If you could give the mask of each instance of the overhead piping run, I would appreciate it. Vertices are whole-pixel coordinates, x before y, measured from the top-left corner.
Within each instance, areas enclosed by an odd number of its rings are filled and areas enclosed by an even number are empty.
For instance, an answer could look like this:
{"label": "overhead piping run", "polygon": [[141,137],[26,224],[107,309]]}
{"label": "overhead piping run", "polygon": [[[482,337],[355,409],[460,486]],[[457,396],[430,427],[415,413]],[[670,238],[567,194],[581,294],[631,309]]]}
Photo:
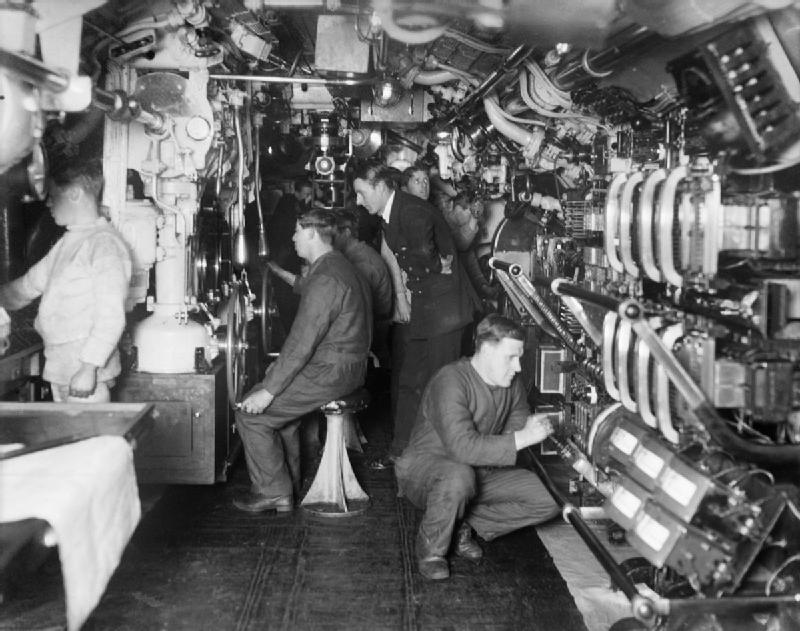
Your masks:
{"label": "overhead piping run", "polygon": [[550,77],[554,85],[560,90],[570,90],[583,81],[594,78],[603,78],[625,58],[656,38],[655,34],[643,26],[633,26],[623,31],[619,35],[620,42],[594,54],[587,50],[581,55],[565,61]]}
{"label": "overhead piping run", "polygon": [[467,111],[479,102],[511,71],[517,68],[532,52],[532,48],[525,45],[520,45],[512,51],[499,68],[489,74],[483,82],[466,98],[458,109],[451,116],[445,123],[449,125],[453,124],[462,113]]}
{"label": "overhead piping run", "polygon": [[222,74],[210,74],[208,78],[219,80],[231,80],[261,83],[327,85],[350,86],[370,85],[375,82],[375,78],[363,79],[327,79],[320,77],[293,77],[254,75]]}

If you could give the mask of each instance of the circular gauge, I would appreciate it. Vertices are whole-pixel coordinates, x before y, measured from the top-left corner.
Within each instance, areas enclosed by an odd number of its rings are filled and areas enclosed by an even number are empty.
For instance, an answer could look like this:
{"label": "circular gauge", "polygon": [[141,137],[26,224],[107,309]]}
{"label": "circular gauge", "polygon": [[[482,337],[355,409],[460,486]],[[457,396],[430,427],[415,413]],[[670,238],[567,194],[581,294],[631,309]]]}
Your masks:
{"label": "circular gauge", "polygon": [[336,165],[334,161],[331,157],[325,156],[321,156],[316,159],[315,165],[315,169],[318,174],[323,176],[330,175],[334,170]]}
{"label": "circular gauge", "polygon": [[186,124],[186,134],[192,139],[199,142],[205,140],[211,132],[211,125],[203,116],[194,116],[188,120]]}

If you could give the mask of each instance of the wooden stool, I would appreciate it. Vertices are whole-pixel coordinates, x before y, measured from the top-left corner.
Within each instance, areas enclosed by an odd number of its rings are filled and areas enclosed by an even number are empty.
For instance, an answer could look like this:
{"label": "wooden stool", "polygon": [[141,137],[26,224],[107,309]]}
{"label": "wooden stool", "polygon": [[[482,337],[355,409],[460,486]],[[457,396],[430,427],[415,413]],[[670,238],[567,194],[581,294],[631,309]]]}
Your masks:
{"label": "wooden stool", "polygon": [[346,449],[346,434],[352,437],[356,432],[354,414],[366,408],[369,402],[369,393],[362,387],[344,397],[331,401],[320,408],[325,415],[327,423],[327,434],[321,461],[314,480],[301,505],[306,510],[320,515],[335,516],[359,513],[365,509],[369,499],[355,477]]}

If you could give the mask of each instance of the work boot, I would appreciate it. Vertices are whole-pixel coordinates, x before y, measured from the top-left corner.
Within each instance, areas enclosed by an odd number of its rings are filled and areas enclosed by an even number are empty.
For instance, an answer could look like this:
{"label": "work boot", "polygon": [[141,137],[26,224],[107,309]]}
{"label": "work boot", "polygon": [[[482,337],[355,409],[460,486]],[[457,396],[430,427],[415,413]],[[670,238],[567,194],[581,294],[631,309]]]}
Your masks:
{"label": "work boot", "polygon": [[450,574],[447,560],[441,556],[433,555],[425,558],[418,558],[417,562],[419,571],[422,576],[430,580],[444,580],[449,578]]}
{"label": "work boot", "polygon": [[483,551],[473,537],[473,530],[467,522],[463,522],[459,528],[456,537],[456,554],[460,557],[475,561],[483,557]]}
{"label": "work boot", "polygon": [[293,509],[293,499],[291,495],[269,497],[262,494],[251,491],[242,497],[237,498],[233,500],[234,507],[242,511],[252,513],[258,513],[270,510],[274,510],[278,512],[291,512]]}
{"label": "work boot", "polygon": [[418,534],[416,541],[416,554],[418,569],[421,575],[430,580],[443,580],[449,578],[450,575],[448,563],[444,556],[432,553],[426,544],[423,537]]}

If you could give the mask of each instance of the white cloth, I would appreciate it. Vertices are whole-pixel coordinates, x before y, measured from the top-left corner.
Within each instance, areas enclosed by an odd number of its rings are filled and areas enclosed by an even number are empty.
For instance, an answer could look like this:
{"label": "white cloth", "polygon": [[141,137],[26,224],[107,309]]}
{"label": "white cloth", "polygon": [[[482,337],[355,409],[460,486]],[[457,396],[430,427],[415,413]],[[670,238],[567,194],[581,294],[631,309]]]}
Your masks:
{"label": "white cloth", "polygon": [[99,601],[140,518],[141,512],[131,447],[124,438],[116,436],[100,436],[76,443],[0,461],[0,522],[8,522],[36,518],[47,521],[53,529],[59,549],[65,592],[68,629],[72,631],[80,628]]}

